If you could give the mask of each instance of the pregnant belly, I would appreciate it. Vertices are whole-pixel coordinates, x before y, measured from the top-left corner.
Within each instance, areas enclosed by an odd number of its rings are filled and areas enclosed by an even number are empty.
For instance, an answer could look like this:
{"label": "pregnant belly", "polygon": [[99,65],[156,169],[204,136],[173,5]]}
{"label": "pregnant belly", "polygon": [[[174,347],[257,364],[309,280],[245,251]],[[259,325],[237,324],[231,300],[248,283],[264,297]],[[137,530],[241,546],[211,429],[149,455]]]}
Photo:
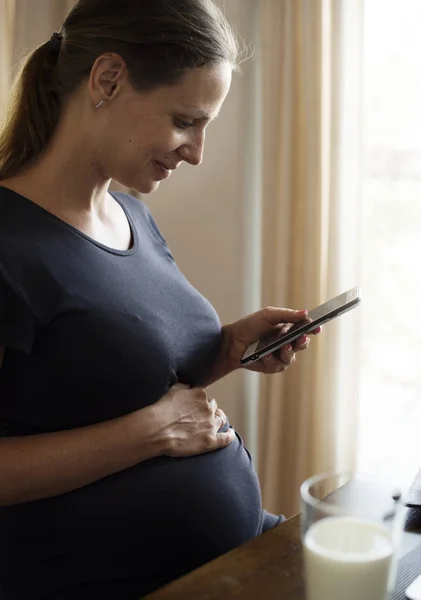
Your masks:
{"label": "pregnant belly", "polygon": [[[117,529],[126,528],[125,539],[130,539],[138,545],[139,539],[160,540],[159,545],[171,546],[175,538],[178,550],[182,544],[208,549],[209,555],[215,556],[257,535],[259,531],[261,516],[261,498],[259,484],[248,453],[244,447],[240,436],[236,435],[234,442],[224,449],[197,456],[179,459],[168,457],[161,457],[147,461],[99,482],[80,492],[80,509],[83,515],[99,516],[112,525],[118,519]],[[76,507],[72,501],[72,511]]]}
{"label": "pregnant belly", "polygon": [[[71,570],[73,579],[79,575],[82,580],[90,577],[104,579],[139,577],[150,588],[183,574],[260,534],[262,513],[259,483],[248,453],[239,435],[235,439],[228,447],[203,455],[180,459],[161,457],[150,460],[78,490],[55,498],[7,508],[0,511],[0,524],[10,567],[16,560],[22,572],[22,564],[32,562],[35,552],[37,575],[41,575],[44,561],[47,573],[53,557],[57,569],[61,561],[62,578],[66,579],[66,571]],[[65,568],[68,560],[72,562],[71,569]],[[0,558],[5,559],[5,553],[1,552]]]}

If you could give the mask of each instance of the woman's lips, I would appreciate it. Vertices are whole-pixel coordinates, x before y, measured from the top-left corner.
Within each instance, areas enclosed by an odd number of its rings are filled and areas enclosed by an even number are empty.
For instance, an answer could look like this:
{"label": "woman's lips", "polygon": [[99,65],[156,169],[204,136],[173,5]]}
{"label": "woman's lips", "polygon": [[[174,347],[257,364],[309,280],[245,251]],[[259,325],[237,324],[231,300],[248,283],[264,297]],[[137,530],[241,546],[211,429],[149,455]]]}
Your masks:
{"label": "woman's lips", "polygon": [[152,161],[157,177],[157,179],[160,180],[168,178],[171,175],[172,171],[159,162],[155,160]]}

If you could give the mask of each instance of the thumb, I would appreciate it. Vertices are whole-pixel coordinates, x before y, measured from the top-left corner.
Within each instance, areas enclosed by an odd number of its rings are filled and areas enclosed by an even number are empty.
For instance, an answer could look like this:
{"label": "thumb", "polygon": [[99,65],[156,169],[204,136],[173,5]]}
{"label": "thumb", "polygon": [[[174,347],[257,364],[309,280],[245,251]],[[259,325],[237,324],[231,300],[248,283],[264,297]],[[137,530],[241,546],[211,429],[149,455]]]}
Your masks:
{"label": "thumb", "polygon": [[296,310],[284,308],[266,307],[263,311],[263,317],[269,324],[273,326],[282,323],[294,323],[308,319],[308,310]]}
{"label": "thumb", "polygon": [[172,388],[169,389],[190,389],[190,386],[181,383],[177,383],[170,387]]}
{"label": "thumb", "polygon": [[217,449],[218,448],[222,448],[227,446],[232,443],[235,437],[234,429],[230,428],[227,432],[221,432],[216,434]]}

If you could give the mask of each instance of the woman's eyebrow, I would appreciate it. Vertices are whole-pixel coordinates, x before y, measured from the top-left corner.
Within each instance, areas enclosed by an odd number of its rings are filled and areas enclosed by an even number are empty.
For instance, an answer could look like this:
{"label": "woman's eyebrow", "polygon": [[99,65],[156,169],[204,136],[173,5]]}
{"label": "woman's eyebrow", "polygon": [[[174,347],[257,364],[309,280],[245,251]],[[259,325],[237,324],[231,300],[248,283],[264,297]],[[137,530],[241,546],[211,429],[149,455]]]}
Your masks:
{"label": "woman's eyebrow", "polygon": [[182,106],[190,110],[194,110],[198,115],[197,119],[198,117],[202,120],[210,121],[214,119],[218,116],[216,113],[216,115],[212,117],[209,113],[203,110],[196,106],[192,105],[184,104],[183,102]]}

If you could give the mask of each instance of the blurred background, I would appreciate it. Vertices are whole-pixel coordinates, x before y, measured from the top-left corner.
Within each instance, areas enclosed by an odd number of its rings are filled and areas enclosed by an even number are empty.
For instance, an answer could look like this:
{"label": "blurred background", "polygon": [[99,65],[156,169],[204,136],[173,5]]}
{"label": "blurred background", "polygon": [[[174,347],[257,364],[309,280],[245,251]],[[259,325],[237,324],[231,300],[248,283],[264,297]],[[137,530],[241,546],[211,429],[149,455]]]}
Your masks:
{"label": "blurred background", "polygon": [[[353,468],[382,475],[398,485],[408,485],[421,463],[421,334],[417,315],[421,302],[421,44],[418,25],[421,21],[420,0],[307,0],[226,0],[221,3],[232,25],[253,51],[234,80],[233,88],[218,119],[209,129],[203,164],[195,169],[185,165],[153,195],[142,198],[152,210],[184,274],[215,306],[223,322],[230,322],[266,304],[310,309],[355,285],[361,285],[363,296],[361,307],[326,325],[323,334],[286,374],[268,378],[239,370],[213,386],[213,393],[252,452],[262,485],[265,507],[289,515],[299,511],[299,484],[307,477],[319,471]],[[0,0],[0,107],[4,105],[14,69],[24,54],[52,36],[74,0]]]}

